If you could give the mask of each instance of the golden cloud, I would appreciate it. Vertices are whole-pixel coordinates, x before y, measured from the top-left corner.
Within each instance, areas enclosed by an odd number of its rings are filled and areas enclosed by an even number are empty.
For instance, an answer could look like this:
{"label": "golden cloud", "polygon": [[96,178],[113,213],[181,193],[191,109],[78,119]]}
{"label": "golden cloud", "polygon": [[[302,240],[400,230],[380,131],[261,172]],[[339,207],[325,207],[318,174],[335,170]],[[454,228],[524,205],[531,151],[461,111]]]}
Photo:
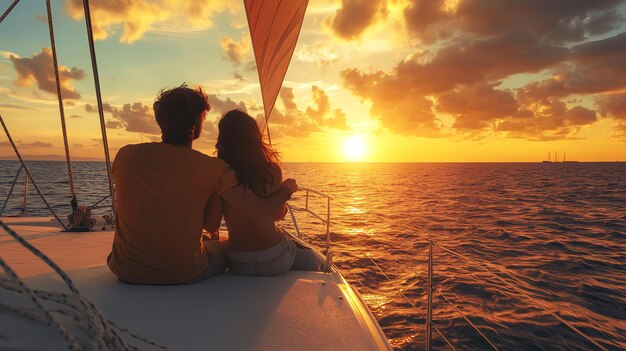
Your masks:
{"label": "golden cloud", "polygon": [[[19,86],[30,86],[35,85],[42,90],[53,94],[57,94],[53,62],[51,49],[47,48],[43,48],[41,52],[35,54],[31,57],[21,58],[12,55],[9,57],[17,74],[17,79],[15,83]],[[78,99],[82,96],[72,85],[72,80],[82,80],[85,76],[85,72],[81,69],[75,67],[69,68],[62,66],[58,66],[61,90],[62,97],[66,99]]]}
{"label": "golden cloud", "polygon": [[[143,38],[147,32],[160,30],[161,25],[166,25],[182,30],[190,29],[194,30],[211,28],[214,24],[213,20],[216,14],[226,11],[241,11],[241,3],[225,0],[196,0],[192,1],[180,0],[164,0],[149,2],[142,0],[100,0],[91,3],[91,15],[95,40],[101,40],[107,38],[121,28],[120,42],[130,44]],[[66,7],[71,18],[78,20],[84,17],[83,1],[79,0],[68,0]]]}

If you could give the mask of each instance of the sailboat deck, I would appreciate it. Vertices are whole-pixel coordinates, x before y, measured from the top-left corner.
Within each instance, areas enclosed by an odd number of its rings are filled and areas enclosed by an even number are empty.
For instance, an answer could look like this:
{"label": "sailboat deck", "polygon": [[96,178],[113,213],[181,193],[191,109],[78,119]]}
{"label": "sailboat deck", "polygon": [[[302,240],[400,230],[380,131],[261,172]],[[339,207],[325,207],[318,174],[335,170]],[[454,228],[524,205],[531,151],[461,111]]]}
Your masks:
{"label": "sailboat deck", "polygon": [[[92,301],[109,320],[172,350],[266,350],[275,349],[294,350],[377,350],[390,348],[378,325],[358,295],[345,281],[338,271],[331,273],[292,271],[285,275],[276,277],[247,277],[222,274],[193,285],[165,286],[142,286],[119,283],[114,275],[103,264],[110,249],[113,235],[111,230],[85,233],[63,233],[50,218],[9,218],[4,221],[68,272],[81,293]],[[60,278],[31,254],[2,231],[0,235],[0,252],[3,259],[33,288],[58,291],[66,291]],[[15,347],[28,349],[46,346],[46,337],[35,338],[29,337],[38,327],[35,323],[25,330],[20,317],[0,314],[0,329],[12,336],[7,339],[0,338],[0,349]]]}

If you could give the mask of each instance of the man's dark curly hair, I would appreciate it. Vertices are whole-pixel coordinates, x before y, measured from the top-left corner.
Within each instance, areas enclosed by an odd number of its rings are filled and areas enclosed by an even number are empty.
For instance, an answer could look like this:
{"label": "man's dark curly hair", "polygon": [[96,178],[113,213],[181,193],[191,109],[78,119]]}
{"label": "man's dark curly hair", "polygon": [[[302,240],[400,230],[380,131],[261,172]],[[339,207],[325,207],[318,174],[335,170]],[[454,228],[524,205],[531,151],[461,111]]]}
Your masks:
{"label": "man's dark curly hair", "polygon": [[189,88],[184,82],[181,86],[167,90],[161,90],[158,95],[153,105],[153,108],[156,120],[162,132],[162,142],[175,145],[189,145],[191,142],[199,137],[206,112],[210,110],[208,99],[201,88],[195,89]]}

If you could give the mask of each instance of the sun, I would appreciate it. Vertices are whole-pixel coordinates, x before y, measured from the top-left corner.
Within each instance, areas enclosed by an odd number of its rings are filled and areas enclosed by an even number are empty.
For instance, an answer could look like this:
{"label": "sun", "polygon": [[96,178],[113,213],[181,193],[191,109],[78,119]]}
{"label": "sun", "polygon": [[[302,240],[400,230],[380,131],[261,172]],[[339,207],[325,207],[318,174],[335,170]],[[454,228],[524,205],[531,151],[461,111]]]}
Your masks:
{"label": "sun", "polygon": [[352,160],[357,160],[362,159],[366,152],[366,146],[365,142],[361,136],[352,136],[345,141],[343,147],[344,145],[344,152],[347,157]]}

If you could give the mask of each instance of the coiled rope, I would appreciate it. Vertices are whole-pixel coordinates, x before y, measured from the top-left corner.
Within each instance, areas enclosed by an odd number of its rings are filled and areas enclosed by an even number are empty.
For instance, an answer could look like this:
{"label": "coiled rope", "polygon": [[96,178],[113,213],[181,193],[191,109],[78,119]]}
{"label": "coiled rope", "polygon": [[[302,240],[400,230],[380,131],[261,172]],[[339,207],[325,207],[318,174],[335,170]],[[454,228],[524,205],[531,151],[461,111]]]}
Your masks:
{"label": "coiled rope", "polygon": [[[124,333],[137,340],[151,346],[166,350],[167,347],[159,345],[127,330],[119,327],[104,317],[94,304],[82,295],[69,277],[55,262],[29,243],[21,236],[0,220],[0,225],[10,236],[49,266],[61,277],[71,294],[66,294],[30,289],[17,275],[4,260],[0,257],[0,265],[7,274],[9,279],[0,278],[0,287],[12,291],[27,295],[36,307],[35,310],[16,307],[0,303],[0,309],[16,313],[33,320],[45,323],[55,329],[62,335],[68,346],[72,350],[137,350],[137,346],[129,345],[120,333]],[[86,346],[71,333],[54,317],[53,313],[71,317],[83,326],[83,332],[90,336]],[[43,300],[54,302],[72,308],[68,310],[59,309],[49,310],[44,306]]]}

